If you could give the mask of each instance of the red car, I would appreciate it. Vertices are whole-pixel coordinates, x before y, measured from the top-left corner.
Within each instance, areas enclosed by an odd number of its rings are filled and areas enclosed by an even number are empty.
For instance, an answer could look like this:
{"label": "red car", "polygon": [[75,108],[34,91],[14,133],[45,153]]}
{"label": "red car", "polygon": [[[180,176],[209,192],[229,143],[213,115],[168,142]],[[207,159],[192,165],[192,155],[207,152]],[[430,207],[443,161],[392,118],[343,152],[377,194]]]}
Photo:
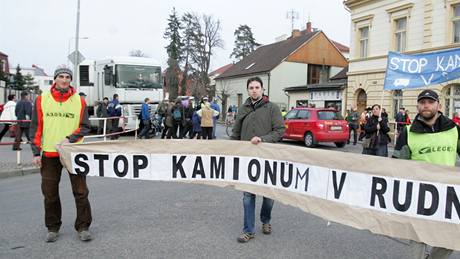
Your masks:
{"label": "red car", "polygon": [[286,129],[283,138],[288,139],[303,141],[307,147],[315,147],[320,142],[334,142],[337,147],[344,147],[349,139],[349,128],[348,124],[336,110],[324,108],[294,108],[285,115],[285,125]]}

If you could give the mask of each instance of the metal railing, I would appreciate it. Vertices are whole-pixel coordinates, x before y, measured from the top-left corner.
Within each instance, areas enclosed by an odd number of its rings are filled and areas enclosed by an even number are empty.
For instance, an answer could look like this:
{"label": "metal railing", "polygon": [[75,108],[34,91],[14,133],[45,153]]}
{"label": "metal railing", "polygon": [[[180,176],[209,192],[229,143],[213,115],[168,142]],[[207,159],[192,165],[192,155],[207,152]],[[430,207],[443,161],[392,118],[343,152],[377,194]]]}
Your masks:
{"label": "metal railing", "polygon": [[[14,125],[20,122],[31,122],[31,120],[0,120],[0,123],[4,123],[3,124],[7,123],[11,123],[11,125]],[[21,150],[20,147],[17,151],[16,149],[16,163],[18,167],[21,166]],[[13,142],[0,142],[0,145],[13,145],[17,142],[15,141]],[[21,142],[19,144],[26,144],[29,142]],[[17,135],[17,132],[16,133]]]}

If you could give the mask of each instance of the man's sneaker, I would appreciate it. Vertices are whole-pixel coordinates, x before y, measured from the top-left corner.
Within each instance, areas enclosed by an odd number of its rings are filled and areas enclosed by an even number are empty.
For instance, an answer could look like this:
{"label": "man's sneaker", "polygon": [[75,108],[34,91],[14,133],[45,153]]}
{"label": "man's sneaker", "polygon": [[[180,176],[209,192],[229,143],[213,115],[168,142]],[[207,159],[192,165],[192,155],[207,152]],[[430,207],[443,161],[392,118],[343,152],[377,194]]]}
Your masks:
{"label": "man's sneaker", "polygon": [[255,237],[255,234],[253,233],[242,233],[237,239],[237,241],[241,243],[245,243],[249,241],[251,239]]}
{"label": "man's sneaker", "polygon": [[90,241],[92,238],[91,234],[88,230],[85,230],[78,232],[79,239],[82,241]]}
{"label": "man's sneaker", "polygon": [[270,233],[271,235],[272,229],[271,224],[267,224],[269,223],[265,224],[262,224],[262,230],[263,234],[269,235]]}
{"label": "man's sneaker", "polygon": [[54,232],[50,231],[49,233],[48,231],[46,238],[46,242],[55,242],[58,238],[58,234],[59,236],[58,232]]}

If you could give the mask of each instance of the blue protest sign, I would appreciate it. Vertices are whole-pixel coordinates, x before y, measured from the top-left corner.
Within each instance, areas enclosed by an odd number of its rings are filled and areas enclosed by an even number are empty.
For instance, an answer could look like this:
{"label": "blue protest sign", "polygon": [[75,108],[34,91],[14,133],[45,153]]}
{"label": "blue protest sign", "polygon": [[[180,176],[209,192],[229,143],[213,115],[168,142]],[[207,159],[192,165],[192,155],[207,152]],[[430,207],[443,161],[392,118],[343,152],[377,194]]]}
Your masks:
{"label": "blue protest sign", "polygon": [[438,84],[455,79],[460,77],[460,48],[443,51],[410,55],[401,54],[394,52],[389,52],[384,85],[384,90],[395,90],[402,89],[423,87],[431,85]]}

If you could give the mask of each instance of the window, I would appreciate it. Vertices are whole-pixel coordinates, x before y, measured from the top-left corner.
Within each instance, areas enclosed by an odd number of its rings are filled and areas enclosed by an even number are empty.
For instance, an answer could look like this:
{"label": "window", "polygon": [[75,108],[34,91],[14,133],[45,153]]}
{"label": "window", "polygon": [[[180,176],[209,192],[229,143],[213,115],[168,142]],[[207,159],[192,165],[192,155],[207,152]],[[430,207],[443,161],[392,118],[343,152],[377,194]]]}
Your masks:
{"label": "window", "polygon": [[308,73],[307,84],[314,84],[319,83],[320,79],[320,74],[322,66],[320,65],[318,65],[308,64]]}
{"label": "window", "polygon": [[395,30],[394,34],[395,46],[395,50],[399,52],[404,52],[406,49],[406,35],[407,19],[405,16],[404,18],[396,19],[395,22]]}
{"label": "window", "polygon": [[297,115],[298,110],[293,110],[289,111],[285,116],[285,119],[295,119]]}
{"label": "window", "polygon": [[460,112],[460,85],[458,84],[455,84],[447,86],[446,87],[444,94],[444,114],[449,117],[452,117],[453,113],[458,112]]}
{"label": "window", "polygon": [[80,71],[79,69],[80,75],[80,86],[89,86],[89,66],[87,65],[80,65]]}
{"label": "window", "polygon": [[453,42],[456,43],[460,43],[460,4],[456,4],[452,6],[453,10],[452,20],[453,36]]}
{"label": "window", "polygon": [[331,111],[318,111],[318,119],[321,120],[341,120],[342,118],[341,114],[339,112]]}
{"label": "window", "polygon": [[399,111],[400,108],[403,107],[403,92],[400,90],[394,90],[393,93],[393,115],[396,116],[396,115]]}
{"label": "window", "polygon": [[368,56],[368,51],[369,33],[369,27],[367,26],[359,29],[359,40],[360,58],[364,58]]}
{"label": "window", "polygon": [[297,118],[300,119],[309,119],[310,115],[310,112],[307,110],[299,110],[298,115],[297,113]]}
{"label": "window", "polygon": [[104,84],[107,85],[112,85],[113,81],[113,67],[107,66],[106,66],[104,68]]}

